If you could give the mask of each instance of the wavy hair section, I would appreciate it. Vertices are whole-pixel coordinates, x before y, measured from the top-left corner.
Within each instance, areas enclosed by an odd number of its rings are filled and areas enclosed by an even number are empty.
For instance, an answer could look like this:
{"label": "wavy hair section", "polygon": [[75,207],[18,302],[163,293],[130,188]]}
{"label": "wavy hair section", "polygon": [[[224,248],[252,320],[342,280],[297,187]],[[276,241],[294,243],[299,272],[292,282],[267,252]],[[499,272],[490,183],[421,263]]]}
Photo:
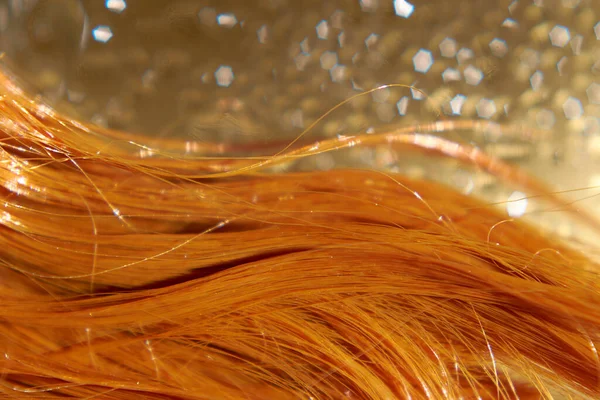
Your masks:
{"label": "wavy hair section", "polygon": [[545,187],[515,168],[461,145],[451,146],[443,139],[402,130],[369,138],[354,137],[293,149],[271,157],[241,158],[177,157],[166,154],[140,159],[139,151],[151,151],[123,134],[101,130],[64,117],[28,97],[3,74],[0,107],[0,177],[2,201],[0,219],[0,391],[7,398],[194,399],[600,399],[600,363],[596,346],[600,333],[600,295],[597,263],[572,247],[519,221],[507,219],[493,207],[439,184],[375,171],[350,169],[303,173],[263,173],[260,169],[279,162],[351,145],[369,145],[370,141],[401,141],[403,145],[471,162],[500,177],[544,192]]}

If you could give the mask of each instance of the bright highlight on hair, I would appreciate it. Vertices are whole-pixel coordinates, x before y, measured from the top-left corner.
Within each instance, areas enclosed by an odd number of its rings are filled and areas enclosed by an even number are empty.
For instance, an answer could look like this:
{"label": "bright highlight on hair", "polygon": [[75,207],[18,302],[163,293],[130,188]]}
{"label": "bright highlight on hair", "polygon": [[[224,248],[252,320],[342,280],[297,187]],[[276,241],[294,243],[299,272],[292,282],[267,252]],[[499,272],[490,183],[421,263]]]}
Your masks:
{"label": "bright highlight on hair", "polygon": [[[89,126],[62,116],[25,95],[4,74],[0,78],[0,169],[2,188],[0,230],[0,392],[6,398],[151,399],[596,399],[600,398],[600,362],[596,345],[600,338],[600,293],[597,262],[561,241],[519,221],[505,218],[496,208],[439,184],[371,170],[343,169],[324,172],[266,173],[265,168],[296,159],[351,146],[369,146],[382,143],[474,165],[516,186],[547,197],[598,229],[592,217],[582,215],[525,173],[466,145],[459,145],[434,134],[444,131],[477,130],[483,122],[448,122],[365,135],[353,135],[309,145],[283,146],[267,157],[206,157],[227,150],[225,144],[198,144],[196,156],[175,156],[190,143],[165,141],[160,151],[140,144],[142,138]],[[515,196],[517,215],[525,212],[522,195]]]}

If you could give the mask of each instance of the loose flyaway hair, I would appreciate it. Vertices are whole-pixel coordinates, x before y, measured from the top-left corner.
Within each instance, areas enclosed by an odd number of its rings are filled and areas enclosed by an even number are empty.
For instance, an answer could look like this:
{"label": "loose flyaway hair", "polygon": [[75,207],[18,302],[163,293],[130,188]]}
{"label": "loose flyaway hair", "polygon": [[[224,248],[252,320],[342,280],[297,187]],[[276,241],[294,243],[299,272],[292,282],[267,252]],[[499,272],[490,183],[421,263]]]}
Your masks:
{"label": "loose flyaway hair", "polygon": [[599,224],[526,173],[467,144],[454,143],[440,133],[461,130],[476,131],[490,128],[490,123],[466,121],[402,127],[367,135],[357,133],[309,144],[299,140],[266,156],[225,157],[232,144],[188,143],[175,139],[164,140],[159,147],[145,146],[143,137],[91,126],[61,115],[20,89],[8,75],[0,75],[0,391],[4,398],[151,399],[314,399],[600,399],[600,362],[596,344],[600,339],[600,309],[599,266],[592,253],[502,213],[498,208],[438,183],[367,169],[341,169],[306,172],[281,172],[275,167],[320,153],[355,146],[389,145],[400,152],[420,152],[431,158],[450,157],[545,199],[597,233]]}

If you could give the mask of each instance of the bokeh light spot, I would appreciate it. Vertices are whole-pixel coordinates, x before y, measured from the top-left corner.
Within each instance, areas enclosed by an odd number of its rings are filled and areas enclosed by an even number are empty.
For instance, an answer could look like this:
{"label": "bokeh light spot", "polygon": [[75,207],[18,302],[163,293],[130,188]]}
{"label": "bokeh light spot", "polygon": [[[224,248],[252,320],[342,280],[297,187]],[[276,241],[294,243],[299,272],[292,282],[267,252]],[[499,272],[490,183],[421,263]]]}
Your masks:
{"label": "bokeh light spot", "polygon": [[316,26],[316,30],[317,36],[319,39],[324,40],[328,38],[329,32],[329,26],[326,20],[321,20]]}
{"label": "bokeh light spot", "polygon": [[110,27],[109,27],[105,25],[97,25],[92,31],[92,35],[95,40],[102,43],[106,43],[113,37],[113,33]]}
{"label": "bokeh light spot", "polygon": [[489,119],[495,114],[497,110],[494,101],[490,99],[482,98],[476,106],[477,113],[480,118]]}
{"label": "bokeh light spot", "polygon": [[222,13],[224,14],[219,14],[217,17],[217,23],[221,26],[228,28],[230,28],[234,27],[237,23],[238,22],[237,18],[234,14],[230,13]]}
{"label": "bokeh light spot", "polygon": [[413,58],[413,64],[416,71],[422,73],[427,73],[433,64],[433,56],[431,51],[424,49],[420,49]]}
{"label": "bokeh light spot", "polygon": [[333,68],[338,62],[338,57],[336,53],[337,52],[329,51],[324,51],[320,58],[320,63],[322,68],[326,70],[329,70]]}
{"label": "bokeh light spot", "polygon": [[233,67],[222,65],[215,72],[215,79],[218,86],[223,87],[229,87],[232,83],[234,79],[234,74],[232,68]]}
{"label": "bokeh light spot", "polygon": [[458,81],[462,78],[461,77],[460,71],[454,68],[448,68],[442,73],[442,77],[444,81],[445,82]]}
{"label": "bokeh light spot", "polygon": [[530,82],[531,88],[535,91],[539,90],[543,82],[544,76],[543,72],[538,70],[533,74],[532,74],[530,78]]}
{"label": "bokeh light spot", "polygon": [[414,5],[405,0],[394,0],[394,10],[397,16],[399,16],[405,18],[409,18],[412,14],[414,11]]}
{"label": "bokeh light spot", "polygon": [[398,114],[402,116],[406,115],[409,101],[409,97],[405,96],[403,96],[396,104],[398,112]]}
{"label": "bokeh light spot", "polygon": [[121,13],[125,10],[127,6],[125,0],[105,0],[105,5],[107,9],[116,13]]}
{"label": "bokeh light spot", "polygon": [[456,56],[457,50],[457,44],[455,40],[451,38],[447,37],[441,41],[439,45],[440,52],[443,57],[446,57],[451,58]]}
{"label": "bokeh light spot", "polygon": [[549,37],[551,42],[553,46],[560,47],[565,47],[570,40],[570,33],[568,28],[564,26],[560,25],[555,25],[549,33]]}
{"label": "bokeh light spot", "polygon": [[583,107],[580,100],[570,95],[563,104],[562,108],[566,118],[571,120],[580,118],[583,114]]}
{"label": "bokeh light spot", "polygon": [[477,86],[482,80],[484,76],[482,71],[478,68],[472,65],[470,65],[466,67],[464,71],[464,75],[466,83],[473,86]]}
{"label": "bokeh light spot", "polygon": [[466,100],[466,96],[461,94],[457,94],[457,95],[453,97],[450,103],[451,110],[453,115],[461,115],[462,109],[463,106]]}
{"label": "bokeh light spot", "polygon": [[522,216],[526,212],[528,201],[524,193],[517,191],[515,191],[508,197],[506,206],[507,212],[510,217],[517,218]]}
{"label": "bokeh light spot", "polygon": [[498,38],[494,38],[489,44],[490,49],[493,55],[499,58],[503,57],[507,54],[508,50],[508,46],[505,40]]}
{"label": "bokeh light spot", "polygon": [[599,84],[595,82],[591,84],[590,85],[586,90],[589,102],[595,104],[600,104],[600,84]]}

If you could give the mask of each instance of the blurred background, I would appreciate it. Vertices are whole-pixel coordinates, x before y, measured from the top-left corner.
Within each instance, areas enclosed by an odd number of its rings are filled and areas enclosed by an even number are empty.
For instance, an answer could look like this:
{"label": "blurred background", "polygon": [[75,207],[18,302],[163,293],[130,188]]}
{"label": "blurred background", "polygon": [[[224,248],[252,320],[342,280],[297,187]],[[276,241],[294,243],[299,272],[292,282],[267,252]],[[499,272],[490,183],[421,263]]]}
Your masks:
{"label": "blurred background", "polygon": [[[599,209],[600,161],[600,2],[595,0],[218,0],[0,0],[0,49],[5,52],[4,63],[23,82],[52,106],[71,116],[105,127],[145,134],[149,146],[160,147],[161,140],[176,138],[189,142],[214,142],[240,143],[240,153],[260,152],[271,143],[281,143],[280,149],[336,104],[358,93],[385,84],[412,84],[426,93],[400,88],[388,88],[357,98],[325,118],[302,139],[302,143],[349,134],[367,134],[426,122],[473,120],[486,122],[483,129],[439,133],[455,141],[476,145],[486,152],[522,167],[559,190],[589,188],[570,195],[586,209]],[[498,183],[491,177],[450,160],[429,160],[419,155],[382,145],[374,148],[355,148],[344,152],[323,154],[285,167],[289,169],[327,169],[339,166],[365,166],[434,179],[493,201],[519,200],[526,194]],[[566,237],[578,230],[546,207],[537,212],[531,201],[512,201],[505,204],[509,217],[527,214]]]}

